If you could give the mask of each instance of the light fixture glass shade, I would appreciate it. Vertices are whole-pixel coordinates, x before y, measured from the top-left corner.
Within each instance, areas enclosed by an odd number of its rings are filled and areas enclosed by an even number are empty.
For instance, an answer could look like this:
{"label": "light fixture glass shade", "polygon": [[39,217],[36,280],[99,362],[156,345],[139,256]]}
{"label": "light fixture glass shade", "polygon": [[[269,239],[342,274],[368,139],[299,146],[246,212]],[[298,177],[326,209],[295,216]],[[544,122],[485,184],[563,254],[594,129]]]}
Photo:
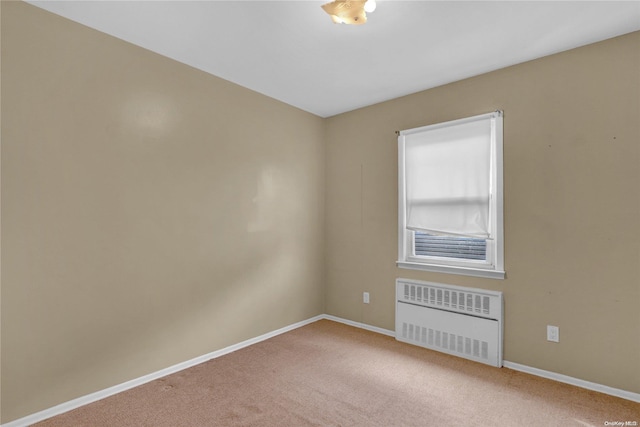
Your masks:
{"label": "light fixture glass shade", "polygon": [[367,0],[365,3],[364,8],[365,12],[370,13],[375,11],[377,5],[375,0]]}
{"label": "light fixture glass shade", "polygon": [[366,23],[367,19],[365,9],[365,4],[374,0],[364,1],[366,0],[336,0],[332,2],[322,5],[323,10],[330,15],[334,23],[342,23],[354,25],[360,25]]}

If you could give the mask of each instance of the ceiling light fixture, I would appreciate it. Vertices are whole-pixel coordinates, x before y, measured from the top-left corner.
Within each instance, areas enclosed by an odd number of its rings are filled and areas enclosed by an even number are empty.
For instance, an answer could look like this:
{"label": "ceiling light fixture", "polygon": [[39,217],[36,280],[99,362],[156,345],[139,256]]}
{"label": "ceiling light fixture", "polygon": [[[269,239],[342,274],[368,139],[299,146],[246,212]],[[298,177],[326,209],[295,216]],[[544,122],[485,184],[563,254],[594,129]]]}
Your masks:
{"label": "ceiling light fixture", "polygon": [[322,5],[323,10],[330,15],[331,18],[334,23],[341,23],[359,25],[366,23],[367,19],[366,12],[372,12],[376,9],[376,4],[375,0],[336,0],[332,2]]}

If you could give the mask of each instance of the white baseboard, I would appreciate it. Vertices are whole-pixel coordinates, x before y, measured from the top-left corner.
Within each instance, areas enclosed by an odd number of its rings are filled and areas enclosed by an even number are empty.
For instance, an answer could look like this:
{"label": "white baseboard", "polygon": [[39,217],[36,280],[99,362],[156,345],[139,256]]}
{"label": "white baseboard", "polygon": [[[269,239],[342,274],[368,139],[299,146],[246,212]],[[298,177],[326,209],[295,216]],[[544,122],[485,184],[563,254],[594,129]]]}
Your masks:
{"label": "white baseboard", "polygon": [[345,319],[330,315],[324,314],[322,318],[333,321],[356,327],[385,335],[390,336],[395,338],[395,331],[393,331],[373,326],[366,324]]}
{"label": "white baseboard", "polygon": [[503,366],[507,368],[560,382],[576,386],[582,388],[606,394],[640,403],[640,394],[619,389],[583,380],[557,373],[523,365],[516,363],[507,361],[503,361]]}
{"label": "white baseboard", "polygon": [[106,389],[80,397],[47,409],[2,425],[1,427],[26,427],[49,418],[53,417],[105,398],[155,380],[230,353],[314,322],[326,318],[323,314],[279,329],[259,336],[198,357],[169,367]]}
{"label": "white baseboard", "polygon": [[[394,337],[396,332],[366,324],[345,319],[330,315],[323,314],[279,329],[204,355],[172,366],[103,390],[72,400],[33,414],[1,425],[0,427],[27,427],[33,424],[94,402],[155,380],[241,349],[284,333],[323,319],[329,320],[389,336]],[[640,403],[640,394],[614,388],[527,366],[512,362],[504,361],[503,366],[507,368],[606,394]]]}

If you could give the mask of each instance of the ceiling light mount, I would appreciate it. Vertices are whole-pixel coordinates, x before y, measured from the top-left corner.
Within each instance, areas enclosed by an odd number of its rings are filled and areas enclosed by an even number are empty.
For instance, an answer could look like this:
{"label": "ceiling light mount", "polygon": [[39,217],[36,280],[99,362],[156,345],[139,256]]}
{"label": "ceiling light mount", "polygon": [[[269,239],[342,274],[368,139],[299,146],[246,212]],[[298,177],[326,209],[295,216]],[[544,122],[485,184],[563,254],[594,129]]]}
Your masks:
{"label": "ceiling light mount", "polygon": [[366,23],[367,19],[366,13],[375,11],[376,5],[375,0],[335,0],[335,1],[322,5],[323,10],[329,15],[334,23],[341,23],[355,25],[360,25]]}

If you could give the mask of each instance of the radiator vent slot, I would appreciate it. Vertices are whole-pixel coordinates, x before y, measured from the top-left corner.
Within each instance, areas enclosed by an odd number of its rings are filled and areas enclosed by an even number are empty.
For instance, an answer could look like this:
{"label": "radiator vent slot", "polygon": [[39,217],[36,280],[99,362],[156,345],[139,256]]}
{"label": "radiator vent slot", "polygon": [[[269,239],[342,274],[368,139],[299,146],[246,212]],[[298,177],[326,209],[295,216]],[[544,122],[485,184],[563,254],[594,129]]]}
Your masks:
{"label": "radiator vent slot", "polygon": [[396,339],[405,342],[436,350],[495,366],[502,366],[502,293],[498,292],[452,286],[434,283],[400,279],[396,280]]}
{"label": "radiator vent slot", "polygon": [[443,288],[445,285],[436,284],[424,285],[413,283],[402,282],[403,296],[402,301],[415,303],[436,308],[441,308],[463,313],[468,313],[485,317],[491,317],[492,313],[491,306],[492,298],[486,294],[480,293],[476,290],[469,290],[465,291]]}
{"label": "radiator vent slot", "polygon": [[402,324],[402,332],[401,336],[406,340],[413,343],[417,343],[422,346],[442,350],[449,353],[454,353],[460,356],[472,356],[487,362],[489,361],[489,347],[490,343],[486,341],[433,329],[418,325],[410,324],[406,322]]}

